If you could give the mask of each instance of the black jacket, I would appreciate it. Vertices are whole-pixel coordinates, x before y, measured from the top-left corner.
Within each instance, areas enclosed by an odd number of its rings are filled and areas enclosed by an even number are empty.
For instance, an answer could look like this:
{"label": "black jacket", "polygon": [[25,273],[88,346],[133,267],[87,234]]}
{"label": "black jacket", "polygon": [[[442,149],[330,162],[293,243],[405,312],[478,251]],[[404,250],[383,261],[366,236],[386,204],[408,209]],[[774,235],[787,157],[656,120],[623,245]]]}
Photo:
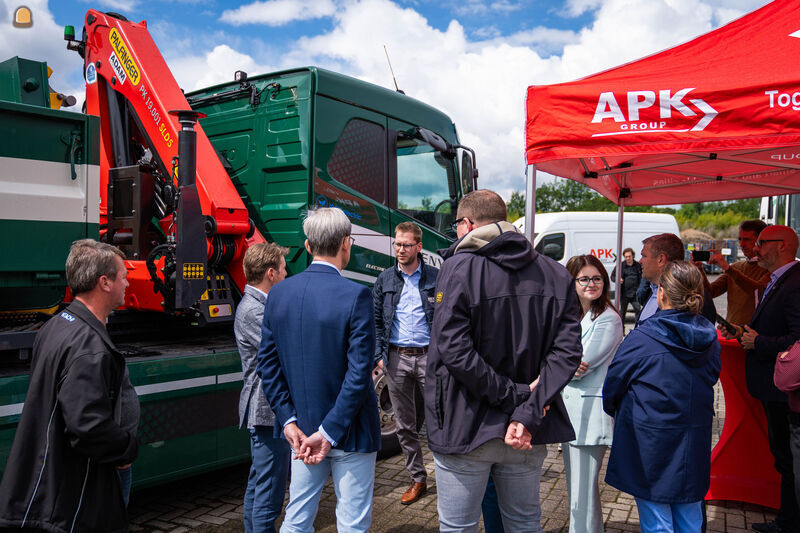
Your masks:
{"label": "black jacket", "polygon": [[[636,297],[637,290],[642,280],[642,268],[640,263],[634,260],[633,265],[628,265],[626,261],[623,260],[621,264],[622,276],[622,295],[629,299],[632,299]],[[611,281],[616,281],[616,268],[611,275]]]}
{"label": "black jacket", "polygon": [[137,457],[136,433],[123,430],[114,419],[113,412],[120,392],[125,366],[124,357],[116,350],[103,325],[80,301],[74,301],[67,309],[48,321],[38,334],[34,344],[29,388],[0,489],[0,527],[18,527],[37,528],[55,532],[86,531],[127,531],[127,518],[116,466],[130,463]]}
{"label": "black jacket", "polygon": [[[535,251],[529,242],[510,224],[503,222],[476,228],[442,254],[445,259],[438,278],[434,315],[424,391],[429,447],[439,453],[468,453],[489,440],[504,437],[510,420],[521,422],[533,435],[533,444],[565,442],[575,438],[560,392],[573,376],[582,358],[579,304],[572,278],[563,266]],[[530,393],[529,384],[539,376],[540,381],[534,392]],[[542,412],[548,404],[551,408],[543,419]]]}
{"label": "black jacket", "polygon": [[778,353],[784,351],[800,338],[800,263],[797,263],[782,275],[759,302],[748,325],[759,334],[755,340],[755,349],[746,351],[745,370],[746,382],[749,393],[754,397],[760,400],[788,402],[788,397],[774,385],[774,370]]}
{"label": "black jacket", "polygon": [[[394,315],[399,302],[404,283],[404,279],[396,265],[382,272],[378,277],[373,288],[373,297],[376,332],[376,346],[375,363],[382,359],[387,364],[388,349]],[[418,259],[421,265],[421,275],[419,283],[419,289],[421,301],[427,324],[430,328],[433,318],[434,296],[436,282],[439,270],[424,263],[422,255],[418,253]]]}

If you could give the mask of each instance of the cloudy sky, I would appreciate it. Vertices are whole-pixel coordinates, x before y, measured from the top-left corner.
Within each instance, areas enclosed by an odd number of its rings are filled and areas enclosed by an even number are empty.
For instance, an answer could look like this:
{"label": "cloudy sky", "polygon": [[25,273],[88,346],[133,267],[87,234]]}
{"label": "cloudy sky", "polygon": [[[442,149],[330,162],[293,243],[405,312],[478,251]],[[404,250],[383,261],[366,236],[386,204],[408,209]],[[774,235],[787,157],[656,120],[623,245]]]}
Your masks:
{"label": "cloudy sky", "polygon": [[[259,1],[211,0],[0,0],[0,60],[16,55],[47,62],[55,71],[50,85],[83,101],[82,61],[76,53],[65,51],[62,26],[74,25],[79,36],[84,13],[90,8],[118,12],[135,21],[147,20],[150,31],[177,80],[186,91],[232,79],[235,69],[253,74],[306,65],[317,65],[394,89],[383,47],[388,49],[399,86],[408,94],[445,111],[456,123],[462,143],[476,148],[482,186],[496,189],[507,198],[513,190],[524,189],[524,100],[526,87],[576,79],[663,50],[707,32],[767,3],[763,0],[267,0]],[[33,28],[13,29],[11,22],[15,10],[23,4],[33,12]]]}

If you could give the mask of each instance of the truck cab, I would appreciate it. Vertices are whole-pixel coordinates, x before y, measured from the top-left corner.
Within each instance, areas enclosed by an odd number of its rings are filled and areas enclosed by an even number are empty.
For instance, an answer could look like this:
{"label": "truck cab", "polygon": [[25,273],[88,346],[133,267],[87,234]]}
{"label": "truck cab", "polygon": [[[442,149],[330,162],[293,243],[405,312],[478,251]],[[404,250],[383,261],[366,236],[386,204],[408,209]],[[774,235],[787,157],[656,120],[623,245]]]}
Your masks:
{"label": "truck cab", "polygon": [[[381,271],[393,264],[393,229],[399,222],[414,221],[423,229],[424,261],[438,267],[442,261],[435,250],[449,245],[456,236],[451,227],[459,198],[474,188],[474,168],[472,154],[452,147],[459,146],[454,124],[445,114],[408,96],[317,67],[306,67],[249,78],[239,73],[239,81],[186,94],[192,109],[207,115],[199,122],[219,153],[258,230],[269,240],[291,249],[286,261],[289,274],[304,270],[310,260],[303,245],[302,213],[313,206],[342,208],[352,222],[355,245],[351,260],[342,275],[371,285]],[[253,106],[251,94],[261,95]]]}

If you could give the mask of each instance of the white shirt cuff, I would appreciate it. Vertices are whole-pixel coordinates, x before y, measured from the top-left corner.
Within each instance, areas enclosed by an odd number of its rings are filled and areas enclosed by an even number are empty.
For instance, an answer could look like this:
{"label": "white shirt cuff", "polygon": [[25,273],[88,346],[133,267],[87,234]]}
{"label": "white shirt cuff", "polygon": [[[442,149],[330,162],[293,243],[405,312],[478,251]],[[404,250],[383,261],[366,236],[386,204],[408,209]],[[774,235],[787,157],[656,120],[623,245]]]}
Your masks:
{"label": "white shirt cuff", "polygon": [[318,429],[323,436],[331,445],[331,447],[335,447],[337,444],[329,435],[324,429],[321,425],[320,425]]}

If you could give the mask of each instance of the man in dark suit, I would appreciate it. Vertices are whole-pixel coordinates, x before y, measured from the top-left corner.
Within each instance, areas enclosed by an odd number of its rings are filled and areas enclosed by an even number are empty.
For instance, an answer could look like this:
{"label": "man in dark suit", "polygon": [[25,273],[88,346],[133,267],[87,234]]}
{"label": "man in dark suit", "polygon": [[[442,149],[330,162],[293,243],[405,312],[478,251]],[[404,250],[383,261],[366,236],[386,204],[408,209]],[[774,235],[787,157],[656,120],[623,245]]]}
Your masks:
{"label": "man in dark suit", "polygon": [[321,208],[309,213],[303,224],[306,248],[314,260],[304,272],[289,278],[272,289],[265,309],[257,371],[262,380],[266,396],[277,418],[276,429],[281,427],[293,450],[289,501],[281,533],[312,532],[323,484],[332,475],[338,499],[336,510],[338,531],[367,532],[370,526],[376,454],[380,445],[380,425],[371,374],[375,349],[375,330],[370,289],[341,277],[341,271],[349,262],[352,243],[350,221],[340,209]]}
{"label": "man in dark suit", "polygon": [[800,515],[794,489],[793,461],[790,447],[789,410],[787,395],[778,390],[773,379],[777,354],[784,351],[800,337],[800,266],[795,258],[798,247],[798,236],[789,226],[767,226],[761,233],[754,249],[759,265],[770,272],[770,280],[758,304],[750,322],[739,335],[741,344],[746,350],[746,381],[749,393],[763,404],[767,421],[770,450],[774,457],[776,468],[781,475],[781,507],[775,520],[771,522],[752,524],[753,529],[763,533],[784,533],[800,531]]}

